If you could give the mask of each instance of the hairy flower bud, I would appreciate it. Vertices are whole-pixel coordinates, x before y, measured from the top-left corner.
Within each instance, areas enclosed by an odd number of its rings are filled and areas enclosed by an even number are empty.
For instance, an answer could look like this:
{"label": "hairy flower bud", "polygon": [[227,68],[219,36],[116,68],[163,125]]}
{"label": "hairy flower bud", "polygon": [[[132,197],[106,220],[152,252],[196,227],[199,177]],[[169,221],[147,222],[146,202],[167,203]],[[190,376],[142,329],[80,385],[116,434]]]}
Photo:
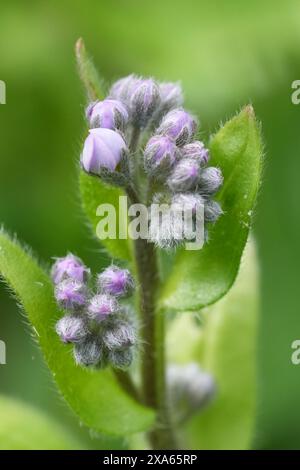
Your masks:
{"label": "hairy flower bud", "polygon": [[205,221],[208,222],[212,222],[212,223],[216,222],[219,217],[223,214],[223,212],[219,203],[213,200],[208,199],[205,203],[204,209],[204,213]]}
{"label": "hairy flower bud", "polygon": [[108,326],[103,336],[103,341],[106,346],[109,350],[125,348],[129,347],[135,344],[136,340],[136,336],[134,327],[130,322],[119,319],[112,324]]}
{"label": "hairy flower bud", "polygon": [[67,343],[75,343],[83,340],[88,333],[86,325],[83,319],[77,316],[66,315],[60,319],[56,324],[56,331],[60,338],[62,342]]}
{"label": "hairy flower bud", "polygon": [[109,99],[105,99],[104,101],[97,101],[89,105],[86,111],[86,115],[91,127],[94,128],[105,128],[114,130],[117,129],[124,130],[129,118],[127,110],[123,103],[121,101]]}
{"label": "hairy flower bud", "polygon": [[76,309],[81,307],[85,304],[86,300],[86,286],[82,283],[73,279],[68,278],[57,284],[55,288],[55,297],[57,302],[60,307],[67,310],[71,310]]}
{"label": "hairy flower bud", "polygon": [[133,358],[133,353],[132,348],[126,348],[124,349],[119,349],[121,350],[116,349],[109,352],[108,357],[108,359],[111,365],[116,368],[121,369],[126,369],[131,365]]}
{"label": "hairy flower bud", "polygon": [[115,298],[109,295],[105,294],[100,294],[93,297],[90,301],[88,307],[88,314],[89,318],[100,322],[106,319],[110,315],[118,312],[120,309],[118,302]]}
{"label": "hairy flower bud", "polygon": [[196,131],[197,125],[196,119],[183,109],[179,108],[171,111],[164,117],[156,133],[169,136],[179,146],[189,143],[192,139]]}
{"label": "hairy flower bud", "polygon": [[167,136],[158,135],[151,138],[148,142],[145,149],[144,154],[144,159],[145,167],[148,173],[157,175],[159,177],[164,178],[165,174],[169,172],[172,167],[179,156],[179,152],[174,142]]}
{"label": "hairy flower bud", "polygon": [[91,336],[88,336],[86,339],[79,343],[75,343],[73,352],[75,361],[77,365],[84,366],[105,366],[105,359],[103,349],[98,339]]}
{"label": "hairy flower bud", "polygon": [[155,110],[156,110],[160,103],[160,96],[159,89],[156,83],[151,79],[146,79],[144,80],[140,80],[135,86],[130,99],[130,103],[131,115],[134,125],[138,127],[142,128],[146,127]]}
{"label": "hairy flower bud", "polygon": [[98,285],[101,291],[110,295],[118,297],[123,297],[131,294],[134,288],[134,282],[133,278],[128,270],[119,268],[116,266],[110,265],[112,266],[107,267],[103,272],[98,275]]}
{"label": "hairy flower bud", "polygon": [[200,173],[200,166],[197,160],[189,158],[184,158],[177,162],[170,176],[167,180],[167,184],[172,191],[177,192],[184,191],[188,191],[196,187],[199,179]]}
{"label": "hairy flower bud", "polygon": [[220,169],[213,167],[208,167],[202,170],[199,180],[199,190],[201,194],[205,194],[210,195],[216,193],[220,188],[223,183],[223,177]]}
{"label": "hairy flower bud", "polygon": [[161,109],[165,112],[167,112],[174,108],[180,107],[183,103],[183,96],[181,87],[178,83],[166,82],[159,85],[160,94],[161,98]]}
{"label": "hairy flower bud", "polygon": [[111,171],[114,171],[120,162],[122,158],[127,152],[126,144],[120,134],[110,129],[99,128],[89,130],[89,134],[85,141],[84,147],[81,158],[81,165],[86,172],[100,176],[102,175],[102,170],[107,169]]}
{"label": "hairy flower bud", "polygon": [[131,74],[133,75],[130,75],[120,79],[113,84],[110,90],[109,95],[110,98],[119,100],[125,103],[125,104],[129,104],[132,94],[133,91],[141,80],[140,78],[135,75]]}
{"label": "hairy flower bud", "polygon": [[196,159],[199,163],[202,166],[206,165],[209,159],[209,150],[205,147],[203,142],[199,141],[193,141],[192,143],[184,145],[181,150],[182,152],[182,156],[184,157]]}
{"label": "hairy flower bud", "polygon": [[191,412],[203,408],[214,395],[216,389],[215,382],[212,376],[206,372],[205,372],[195,363],[191,363],[183,366],[174,365],[169,366],[167,372],[167,379],[170,401],[179,421],[183,421],[187,417],[189,417]]}
{"label": "hairy flower bud", "polygon": [[87,268],[85,266],[81,260],[73,255],[74,254],[69,253],[68,255],[62,258],[57,258],[52,268],[51,273],[52,280],[56,284],[67,278],[71,278],[80,282],[85,282],[90,274],[90,270]]}

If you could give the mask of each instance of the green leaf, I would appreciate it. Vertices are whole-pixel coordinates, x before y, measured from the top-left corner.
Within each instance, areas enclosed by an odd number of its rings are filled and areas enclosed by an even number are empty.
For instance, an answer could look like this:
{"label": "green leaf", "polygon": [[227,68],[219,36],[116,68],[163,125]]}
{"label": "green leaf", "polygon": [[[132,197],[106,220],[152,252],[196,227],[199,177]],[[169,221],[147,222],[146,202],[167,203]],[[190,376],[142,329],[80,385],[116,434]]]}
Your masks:
{"label": "green leaf", "polygon": [[88,54],[86,50],[84,42],[81,37],[76,43],[75,50],[79,74],[85,88],[89,101],[94,101],[98,99],[103,99],[104,96],[103,91],[103,83],[91,58]]}
{"label": "green leaf", "polygon": [[[191,315],[180,315],[171,328],[168,339],[169,351],[169,359],[174,362],[186,363],[195,360],[205,370],[213,374],[217,385],[216,395],[212,403],[202,412],[197,413],[185,428],[185,447],[197,449],[247,449],[251,446],[254,430],[256,410],[256,346],[259,300],[259,280],[255,248],[254,244],[249,243],[246,248],[240,272],[232,289],[227,295],[213,306],[205,309],[204,316],[204,324],[203,328],[197,328]],[[176,348],[181,337],[181,349]]]}
{"label": "green leaf", "polygon": [[69,432],[47,415],[27,404],[9,398],[4,396],[0,396],[0,450],[64,450],[83,449],[84,447]]}
{"label": "green leaf", "polygon": [[18,243],[11,240],[5,232],[0,231],[0,273],[12,289],[23,306],[33,327],[47,363],[62,394],[71,407],[85,425],[97,431],[109,434],[122,435],[147,429],[152,425],[154,418],[153,411],[142,406],[129,397],[119,386],[111,370],[99,371],[93,371],[81,368],[76,366],[72,357],[71,349],[60,342],[54,328],[56,322],[61,315],[56,306],[53,297],[53,286],[49,277],[37,264],[28,253],[24,251]]}
{"label": "green leaf", "polygon": [[252,106],[247,106],[235,117],[225,124],[212,139],[210,147],[212,157],[211,165],[221,167],[224,177],[224,185],[218,196],[224,214],[210,231],[210,240],[200,251],[189,251],[182,249],[176,256],[172,273],[163,287],[160,301],[162,307],[179,311],[196,310],[217,301],[230,289],[237,275],[243,250],[248,236],[253,210],[256,200],[261,178],[262,164],[262,146],[260,130],[255,118]]}
{"label": "green leaf", "polygon": [[111,256],[129,261],[132,261],[132,247],[130,238],[123,239],[119,239],[118,235],[121,223],[124,228],[127,223],[127,212],[119,221],[119,197],[124,195],[123,191],[119,188],[108,185],[96,177],[91,176],[82,171],[80,172],[80,188],[83,208],[87,216],[94,234],[96,235],[96,229],[97,225],[101,219],[97,214],[97,209],[100,204],[110,204],[115,208],[116,216],[116,238],[101,239],[101,242]]}

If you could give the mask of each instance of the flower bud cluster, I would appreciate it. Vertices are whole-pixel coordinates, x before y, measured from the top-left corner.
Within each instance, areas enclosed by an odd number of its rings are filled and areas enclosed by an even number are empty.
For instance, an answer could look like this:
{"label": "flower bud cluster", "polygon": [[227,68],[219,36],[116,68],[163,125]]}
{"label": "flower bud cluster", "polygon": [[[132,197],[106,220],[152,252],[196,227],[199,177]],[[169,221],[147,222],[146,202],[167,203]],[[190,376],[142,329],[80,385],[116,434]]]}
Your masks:
{"label": "flower bud cluster", "polygon": [[133,359],[134,346],[136,345],[136,330],[131,313],[122,303],[122,299],[131,295],[134,289],[134,281],[129,271],[112,265],[97,275],[95,293],[90,287],[90,270],[86,268],[80,259],[69,253],[66,257],[56,259],[51,272],[54,285],[55,298],[60,308],[64,310],[65,314],[56,324],[56,331],[63,343],[73,343],[73,352],[76,363],[82,366],[105,367],[109,365],[113,367],[123,369],[129,367]]}
{"label": "flower bud cluster", "polygon": [[[163,199],[170,205],[169,217],[165,217],[163,225],[155,220],[150,221],[150,231],[152,241],[162,248],[167,248],[176,246],[190,239],[182,230],[183,222],[183,210],[186,217],[187,209],[191,208],[192,214],[190,224],[196,226],[196,217],[200,216],[196,209],[201,208],[202,224],[205,234],[207,231],[205,223],[214,223],[222,213],[220,205],[212,199],[223,183],[223,177],[221,171],[217,168],[207,166],[209,159],[209,151],[201,141],[194,139],[197,128],[197,120],[181,107],[170,111],[163,118],[153,137],[149,139],[144,151],[144,158],[145,170],[150,178],[160,183],[160,193],[154,195],[154,199]],[[181,210],[174,211],[174,204],[179,210],[181,202]]]}
{"label": "flower bud cluster", "polygon": [[[178,207],[181,199],[193,210],[192,224],[196,225],[197,209],[201,205],[204,233],[208,232],[205,224],[216,222],[222,212],[220,205],[213,199],[223,182],[223,177],[219,168],[208,166],[209,152],[202,141],[195,138],[198,125],[197,119],[182,107],[183,97],[180,85],[173,83],[159,83],[151,78],[142,78],[135,75],[130,75],[115,82],[104,100],[91,103],[86,110],[86,116],[90,127],[89,134],[85,142],[81,158],[81,165],[86,172],[98,176],[112,184],[133,188],[136,194],[144,194],[142,186],[147,186],[147,204],[162,196],[171,207],[174,202]],[[176,246],[186,241],[194,241],[178,235],[179,228],[182,224],[182,215],[178,214],[178,219],[169,216],[170,223],[166,221],[161,235],[161,226],[157,227],[155,221],[150,221],[150,240],[162,248]],[[146,145],[142,147],[137,144],[146,140]]]}

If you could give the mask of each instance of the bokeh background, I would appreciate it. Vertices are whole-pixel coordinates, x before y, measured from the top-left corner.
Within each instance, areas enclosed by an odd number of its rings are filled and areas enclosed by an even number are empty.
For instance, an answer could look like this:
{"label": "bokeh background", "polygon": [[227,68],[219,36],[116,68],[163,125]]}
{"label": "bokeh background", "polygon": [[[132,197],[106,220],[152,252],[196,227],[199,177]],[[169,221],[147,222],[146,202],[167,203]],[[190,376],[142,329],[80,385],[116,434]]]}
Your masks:
{"label": "bokeh background", "polygon": [[[265,143],[265,163],[264,182],[256,212],[255,233],[258,243],[262,277],[261,291],[262,299],[260,329],[258,341],[259,397],[256,430],[253,447],[265,449],[300,448],[300,367],[291,363],[291,342],[300,338],[299,284],[300,260],[299,236],[300,224],[299,204],[300,198],[300,107],[291,103],[291,83],[300,77],[300,4],[298,0],[274,1],[262,0],[242,1],[162,0],[62,1],[20,1],[1,2],[0,27],[0,79],[7,83],[7,105],[0,105],[0,222],[31,246],[41,259],[49,262],[52,256],[62,255],[68,250],[78,252],[93,266],[99,267],[102,255],[95,256],[98,247],[87,235],[79,209],[76,188],[76,168],[83,128],[84,95],[76,71],[73,49],[76,39],[82,35],[102,74],[109,81],[132,72],[154,76],[159,79],[181,81],[185,91],[187,106],[200,115],[204,138],[216,129],[219,123],[232,115],[244,104],[251,101],[262,124]],[[75,432],[81,434],[89,447],[106,446],[81,428],[58,396],[36,346],[29,335],[29,328],[6,291],[0,287],[0,338],[7,343],[7,365],[0,367],[0,392],[32,403],[56,416]]]}

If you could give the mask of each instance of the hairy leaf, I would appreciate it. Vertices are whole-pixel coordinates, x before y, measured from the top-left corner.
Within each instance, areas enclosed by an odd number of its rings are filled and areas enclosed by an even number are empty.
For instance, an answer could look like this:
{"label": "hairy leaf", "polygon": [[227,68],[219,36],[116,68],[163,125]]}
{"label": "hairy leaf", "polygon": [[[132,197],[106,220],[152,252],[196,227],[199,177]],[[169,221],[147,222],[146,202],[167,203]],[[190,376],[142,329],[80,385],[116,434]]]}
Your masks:
{"label": "hairy leaf", "polygon": [[251,106],[247,106],[235,117],[225,124],[212,139],[210,147],[211,153],[211,165],[220,167],[224,176],[224,185],[218,196],[224,213],[210,232],[210,240],[200,251],[189,251],[182,249],[176,256],[173,269],[162,290],[161,305],[166,308],[180,310],[196,310],[217,301],[230,289],[237,275],[243,250],[248,236],[253,211],[261,179],[262,163],[262,147],[260,131]]}
{"label": "hairy leaf", "polygon": [[81,449],[84,447],[65,429],[51,418],[40,411],[27,404],[9,398],[4,396],[0,396],[0,450],[60,450]]}
{"label": "hairy leaf", "polygon": [[72,357],[71,350],[60,342],[54,328],[57,320],[61,315],[56,306],[53,297],[53,286],[48,276],[37,264],[28,253],[23,250],[19,244],[11,240],[5,232],[0,231],[0,273],[14,292],[23,306],[34,329],[48,365],[63,396],[83,423],[97,431],[110,434],[121,435],[140,431],[150,427],[154,418],[152,410],[146,408],[140,405],[124,393],[117,383],[111,370],[93,371],[81,368],[76,366]]}
{"label": "hairy leaf", "polygon": [[[200,366],[214,376],[217,388],[215,397],[203,412],[198,412],[185,428],[185,441],[184,448],[205,449],[246,449],[250,448],[253,436],[256,413],[256,349],[258,306],[258,278],[257,262],[254,244],[249,243],[245,251],[240,272],[232,289],[226,296],[214,305],[205,309],[203,327],[197,328],[192,316],[187,314],[178,317],[171,328],[168,340],[170,361],[179,363],[198,362]],[[177,347],[180,338],[181,349]]]}
{"label": "hairy leaf", "polygon": [[[80,188],[83,207],[92,228],[94,235],[96,234],[97,225],[103,216],[97,216],[97,209],[100,204],[109,204],[115,209],[116,219],[116,238],[111,238],[101,239],[101,242],[111,256],[129,261],[132,259],[131,254],[132,247],[131,245],[131,241],[128,237],[125,239],[119,239],[119,230],[120,226],[126,227],[127,221],[127,213],[120,217],[119,204],[119,197],[124,195],[121,189],[114,187],[108,185],[96,177],[90,176],[82,171],[80,175]],[[105,213],[103,217],[107,217]]]}

